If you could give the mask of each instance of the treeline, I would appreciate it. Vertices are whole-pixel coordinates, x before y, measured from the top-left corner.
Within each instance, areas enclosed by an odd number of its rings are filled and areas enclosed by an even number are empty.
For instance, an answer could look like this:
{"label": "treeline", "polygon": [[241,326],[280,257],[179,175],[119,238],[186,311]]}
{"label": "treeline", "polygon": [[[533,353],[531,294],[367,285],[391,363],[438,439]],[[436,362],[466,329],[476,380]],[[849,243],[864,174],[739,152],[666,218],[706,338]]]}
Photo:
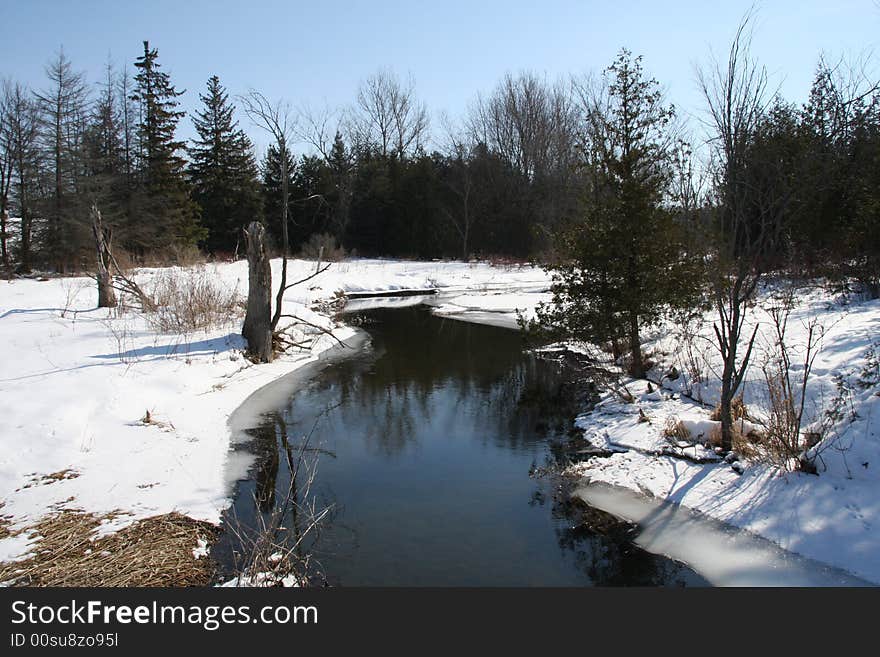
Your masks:
{"label": "treeline", "polygon": [[[417,98],[414,82],[383,71],[363,81],[351,106],[341,111],[296,112],[292,140],[302,144],[299,154],[288,154],[289,232],[292,252],[317,239],[358,254],[428,258],[490,256],[560,260],[568,227],[602,215],[591,211],[599,181],[609,185],[608,154],[597,151],[618,146],[596,136],[617,109],[597,96],[594,79],[554,83],[534,74],[507,75],[491,92],[477,97],[461,120],[431,127],[427,108]],[[236,105],[215,75],[208,80],[192,120],[197,136],[187,144],[177,139],[180,94],[160,65],[157,51],[146,42],[132,69],[108,66],[101,82],[92,88],[61,51],[48,65],[46,86],[35,91],[11,80],[4,81],[0,103],[0,205],[3,266],[9,271],[90,269],[95,256],[88,209],[97,204],[117,246],[137,260],[180,259],[195,248],[222,258],[239,251],[241,227],[254,219],[263,221],[280,247],[282,167],[276,143],[260,159],[236,115]],[[751,186],[772,195],[784,238],[773,241],[774,258],[822,273],[860,278],[875,286],[880,278],[880,95],[855,69],[820,61],[808,102],[798,107],[781,98],[762,106],[738,167]],[[696,156],[681,120],[669,113],[670,129],[656,202],[680,227],[721,221],[723,200],[705,172],[713,170]],[[607,227],[593,219],[599,239],[626,225],[609,214]]]}

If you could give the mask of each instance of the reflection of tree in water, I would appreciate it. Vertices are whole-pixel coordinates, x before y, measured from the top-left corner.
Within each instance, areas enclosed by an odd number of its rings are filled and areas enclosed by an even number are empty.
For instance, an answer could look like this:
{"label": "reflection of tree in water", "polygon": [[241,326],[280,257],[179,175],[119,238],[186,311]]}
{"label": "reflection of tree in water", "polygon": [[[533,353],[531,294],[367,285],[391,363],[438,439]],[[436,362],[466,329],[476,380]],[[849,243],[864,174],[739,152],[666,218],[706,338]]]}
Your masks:
{"label": "reflection of tree in water", "polygon": [[276,483],[280,462],[277,441],[279,424],[284,424],[280,413],[274,412],[267,416],[268,422],[251,431],[254,438],[253,444],[258,456],[255,465],[255,485],[254,498],[256,506],[261,513],[268,513],[274,508]]}
{"label": "reflection of tree in water", "polygon": [[383,310],[382,320],[366,323],[374,344],[371,352],[335,365],[310,386],[307,403],[294,396],[288,411],[290,418],[306,421],[321,407],[338,403],[338,409],[321,431],[339,436],[357,433],[381,455],[399,455],[418,440],[419,427],[445,422],[449,433],[473,434],[514,447],[529,447],[566,428],[575,412],[570,386],[557,364],[523,352],[522,337],[515,331],[437,318],[420,308]]}
{"label": "reflection of tree in water", "polygon": [[271,530],[278,534],[285,534],[275,538],[279,545],[295,546],[294,553],[301,563],[307,563],[307,556],[319,538],[321,525],[313,524],[318,507],[322,513],[331,506],[327,501],[319,505],[311,489],[311,482],[319,458],[334,457],[333,453],[321,448],[317,442],[312,442],[314,430],[320,420],[320,415],[307,435],[299,435],[291,430],[283,412],[276,411],[265,414],[263,424],[249,431],[254,439],[250,446],[255,455],[253,501],[256,513],[261,514],[262,522],[255,518],[249,528],[239,528],[246,531],[257,532]]}
{"label": "reflection of tree in water", "polygon": [[552,512],[557,521],[557,538],[561,549],[572,553],[578,565],[596,586],[709,586],[708,582],[686,566],[663,557],[649,553],[632,543],[635,528],[600,510],[591,507],[576,499],[559,498],[554,504]]}

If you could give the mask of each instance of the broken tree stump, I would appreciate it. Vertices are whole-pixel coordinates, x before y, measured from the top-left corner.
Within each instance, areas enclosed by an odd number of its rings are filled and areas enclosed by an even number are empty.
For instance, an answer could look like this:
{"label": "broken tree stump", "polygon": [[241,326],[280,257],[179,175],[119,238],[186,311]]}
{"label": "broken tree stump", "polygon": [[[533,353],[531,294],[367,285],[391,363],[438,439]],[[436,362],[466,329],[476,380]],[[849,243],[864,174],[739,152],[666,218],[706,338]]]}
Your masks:
{"label": "broken tree stump", "polygon": [[111,232],[109,228],[104,229],[100,211],[95,203],[91,206],[92,229],[96,244],[97,258],[97,270],[95,276],[98,288],[98,308],[113,308],[117,306],[117,299],[113,284],[112,276],[110,267],[113,260],[111,249]]}
{"label": "broken tree stump", "polygon": [[274,356],[273,347],[271,315],[271,275],[270,262],[265,246],[265,228],[258,222],[253,222],[244,229],[249,275],[247,310],[242,330],[242,334],[248,343],[247,354],[257,362],[271,362]]}

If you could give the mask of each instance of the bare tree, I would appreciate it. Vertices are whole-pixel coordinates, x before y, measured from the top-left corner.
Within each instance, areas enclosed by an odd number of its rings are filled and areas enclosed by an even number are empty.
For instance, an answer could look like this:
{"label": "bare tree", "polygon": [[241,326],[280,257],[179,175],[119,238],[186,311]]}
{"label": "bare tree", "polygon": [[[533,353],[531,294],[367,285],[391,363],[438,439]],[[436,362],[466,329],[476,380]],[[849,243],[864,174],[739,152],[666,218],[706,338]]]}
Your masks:
{"label": "bare tree", "polygon": [[328,107],[316,110],[307,106],[300,110],[297,133],[300,139],[314,148],[327,166],[331,174],[335,200],[332,204],[330,219],[334,234],[340,245],[343,243],[350,218],[350,208],[354,193],[355,169],[353,154],[345,145],[342,134],[345,128],[343,114]]}
{"label": "bare tree", "polygon": [[577,156],[576,143],[579,109],[573,100],[570,84],[560,80],[554,83],[531,73],[521,73],[516,76],[507,74],[488,96],[479,96],[468,112],[467,125],[473,143],[485,145],[488,151],[499,156],[520,179],[516,204],[525,208],[532,221],[534,239],[549,245],[551,236],[559,227],[564,217],[575,212],[578,193],[575,189]]}
{"label": "bare tree", "polygon": [[14,195],[9,194],[16,203],[18,215],[20,219],[19,252],[19,271],[29,272],[31,267],[33,220],[34,216],[33,201],[39,164],[38,138],[39,122],[38,108],[27,88],[19,83],[5,82],[3,94],[5,102],[5,121],[2,139],[2,147],[10,164],[9,172],[10,180],[9,186]]}
{"label": "bare tree", "polygon": [[461,239],[462,249],[462,259],[466,261],[470,254],[470,240],[471,230],[477,216],[472,207],[477,188],[472,169],[471,157],[473,145],[466,130],[458,130],[445,115],[443,121],[446,134],[446,151],[451,170],[449,175],[445,177],[445,182],[457,200],[458,209],[449,210],[443,207],[443,212],[455,229]]}
{"label": "bare tree", "polygon": [[355,105],[350,112],[348,121],[351,140],[359,147],[375,149],[382,157],[394,155],[399,158],[415,153],[426,141],[429,124],[427,108],[415,98],[415,82],[411,76],[403,83],[392,71],[382,70],[369,77],[360,85]]}
{"label": "bare tree", "polygon": [[[272,352],[276,343],[285,346],[302,346],[283,337],[285,331],[296,324],[307,325],[332,336],[331,332],[295,316],[283,313],[283,297],[288,289],[305,282],[325,271],[330,265],[318,266],[313,274],[292,283],[287,282],[289,247],[289,184],[288,167],[289,147],[294,131],[294,123],[290,106],[282,101],[271,103],[258,91],[252,91],[247,95],[239,97],[243,109],[253,123],[270,134],[275,141],[281,164],[281,196],[282,266],[281,277],[275,299],[276,305],[269,324],[270,338],[267,343],[263,318],[269,315],[271,308],[271,275],[263,241],[263,230],[257,230],[253,222],[245,232],[248,243],[249,281],[248,309],[243,328],[244,336],[253,335],[254,339],[248,339],[248,349],[252,356],[263,362],[272,361]],[[279,320],[284,317],[294,319],[294,324],[279,329]]]}
{"label": "bare tree", "polygon": [[716,63],[708,70],[698,71],[699,85],[707,103],[711,133],[712,167],[720,214],[713,257],[715,268],[712,278],[712,295],[717,317],[714,329],[718,349],[722,358],[720,409],[722,449],[732,449],[732,403],[744,380],[757,334],[757,323],[750,334],[746,329],[746,321],[760,281],[766,270],[768,255],[777,243],[782,229],[782,212],[785,196],[776,188],[761,189],[754,175],[754,162],[749,162],[749,146],[768,108],[767,73],[750,55],[751,30],[750,26],[752,15],[748,14],[740,23],[730,48],[726,65]]}
{"label": "bare tree", "polygon": [[574,136],[577,124],[577,110],[566,85],[561,82],[551,85],[547,80],[530,73],[522,73],[515,77],[508,73],[488,98],[479,96],[469,112],[468,126],[474,141],[481,142],[508,161],[514,169],[529,180],[545,177],[552,171],[560,171],[570,167],[574,160]]}
{"label": "bare tree", "polygon": [[11,275],[11,267],[9,249],[9,198],[13,177],[13,158],[12,151],[7,140],[9,136],[8,130],[10,125],[9,108],[9,94],[11,87],[5,83],[0,90],[0,255],[3,267],[7,274]]}
{"label": "bare tree", "polygon": [[313,148],[325,162],[329,160],[335,137],[343,128],[343,118],[340,111],[333,109],[326,105],[319,108],[314,108],[308,105],[304,105],[298,110],[295,133],[300,140]]}
{"label": "bare tree", "polygon": [[276,297],[276,308],[270,325],[274,331],[282,314],[282,300],[287,287],[287,275],[289,252],[288,222],[289,218],[289,177],[288,173],[289,145],[292,140],[294,125],[290,107],[287,103],[280,101],[273,104],[261,93],[253,90],[249,94],[240,97],[243,109],[253,123],[270,134],[275,141],[279,153],[281,172],[281,210],[282,268],[281,279]]}

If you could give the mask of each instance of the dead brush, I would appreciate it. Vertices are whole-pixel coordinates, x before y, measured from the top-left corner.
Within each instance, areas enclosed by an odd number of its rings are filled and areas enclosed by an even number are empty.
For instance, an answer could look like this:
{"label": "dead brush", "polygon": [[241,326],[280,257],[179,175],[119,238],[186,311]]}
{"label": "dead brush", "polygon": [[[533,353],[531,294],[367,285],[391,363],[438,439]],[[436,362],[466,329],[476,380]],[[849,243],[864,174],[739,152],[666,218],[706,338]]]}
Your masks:
{"label": "dead brush", "polygon": [[174,425],[170,422],[161,421],[155,417],[155,413],[147,408],[144,416],[140,419],[140,423],[147,426],[154,426],[163,429],[175,429]]}
{"label": "dead brush", "polygon": [[823,430],[812,432],[819,435],[805,436],[801,431],[808,423],[808,390],[814,364],[821,350],[826,328],[815,318],[802,322],[802,328],[805,338],[796,344],[789,340],[787,331],[790,314],[794,306],[794,288],[786,289],[778,304],[768,309],[774,332],[772,342],[768,343],[762,368],[768,410],[763,441],[769,460],[787,469],[815,472],[816,468],[813,457],[808,456],[808,450],[822,440]]}
{"label": "dead brush", "polygon": [[[760,435],[753,433],[743,434],[743,418],[739,418],[739,420],[734,422],[731,427],[732,437],[732,451],[741,457],[752,460],[761,458],[762,452],[760,445]],[[709,433],[707,442],[708,446],[720,448],[722,444],[721,435],[721,430],[720,425],[713,428]]]}
{"label": "dead brush", "polygon": [[660,434],[673,444],[682,441],[692,443],[693,439],[690,431],[684,423],[674,416],[667,417],[667,419]]}
{"label": "dead brush", "polygon": [[295,444],[288,437],[286,424],[281,416],[276,416],[273,431],[285,463],[289,479],[284,491],[276,491],[274,478],[270,489],[256,492],[254,502],[258,508],[266,508],[267,513],[258,513],[256,526],[245,526],[233,512],[224,519],[224,525],[235,538],[239,546],[234,555],[234,569],[237,586],[284,586],[293,581],[299,586],[308,586],[312,581],[324,579],[319,565],[310,549],[318,539],[325,523],[332,517],[334,505],[321,505],[312,490],[321,453],[333,454],[311,444],[312,437],[321,417],[332,409],[328,408],[316,419],[311,431]]}
{"label": "dead brush", "polygon": [[[731,419],[734,421],[740,421],[745,419],[749,419],[748,409],[743,399],[743,395],[739,395],[731,401]],[[721,407],[719,403],[715,408],[710,416],[710,420],[715,421],[721,421]]]}
{"label": "dead brush", "polygon": [[187,270],[170,269],[157,274],[149,293],[155,307],[145,315],[149,323],[163,333],[183,334],[225,326],[239,321],[245,311],[245,302],[235,289],[231,289],[209,274],[203,266]]}
{"label": "dead brush", "polygon": [[[6,515],[0,515],[0,540],[4,539],[12,535],[12,531],[10,530],[11,522],[11,517]],[[6,504],[0,501],[0,509],[2,509]]]}
{"label": "dead brush", "polygon": [[214,526],[177,513],[170,513],[141,520],[115,533],[95,538],[95,531],[105,519],[112,518],[113,514],[101,516],[77,510],[66,510],[46,517],[20,532],[26,532],[37,537],[31,554],[25,559],[0,564],[0,583],[13,586],[48,587],[128,587],[203,586],[208,584],[214,575],[215,565],[209,558],[195,558],[193,551],[201,542],[212,542],[218,530]]}

